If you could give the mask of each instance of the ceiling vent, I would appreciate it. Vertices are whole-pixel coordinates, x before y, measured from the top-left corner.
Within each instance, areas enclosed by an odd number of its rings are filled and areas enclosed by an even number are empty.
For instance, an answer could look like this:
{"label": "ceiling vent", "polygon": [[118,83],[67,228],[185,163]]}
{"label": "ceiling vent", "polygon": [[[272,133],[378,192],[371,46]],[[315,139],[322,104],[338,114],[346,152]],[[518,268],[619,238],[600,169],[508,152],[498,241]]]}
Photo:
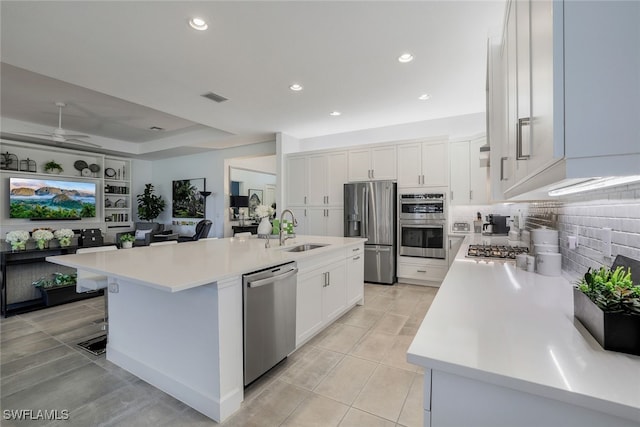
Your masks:
{"label": "ceiling vent", "polygon": [[216,94],[212,92],[207,92],[209,93],[202,94],[201,96],[209,99],[217,103],[220,103],[228,100],[228,99],[220,95]]}

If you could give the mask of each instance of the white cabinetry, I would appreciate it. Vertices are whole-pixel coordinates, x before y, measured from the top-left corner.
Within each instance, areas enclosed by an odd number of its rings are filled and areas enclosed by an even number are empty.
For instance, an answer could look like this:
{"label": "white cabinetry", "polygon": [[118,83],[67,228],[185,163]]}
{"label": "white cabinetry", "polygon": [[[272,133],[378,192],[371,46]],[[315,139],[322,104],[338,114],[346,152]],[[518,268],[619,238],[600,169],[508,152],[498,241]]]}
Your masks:
{"label": "white cabinetry", "polygon": [[450,144],[450,203],[454,205],[484,204],[488,203],[488,167],[480,167],[480,147],[485,144],[485,138],[469,141],[454,142]]}
{"label": "white cabinetry", "polygon": [[363,286],[364,280],[364,255],[362,246],[351,249],[347,249],[347,305],[358,304],[362,305],[364,296],[364,290]]}
{"label": "white cabinetry", "polygon": [[129,159],[105,157],[104,162],[104,218],[107,225],[107,231],[119,232],[122,229],[129,229],[133,224],[132,219],[132,206],[136,200],[132,200],[131,189],[131,162]]}
{"label": "white cabinetry", "polygon": [[306,234],[314,235],[339,237],[344,235],[343,230],[344,219],[343,216],[343,208],[341,207],[322,208],[318,207],[310,207],[305,210]]}
{"label": "white cabinetry", "polygon": [[287,159],[287,193],[288,207],[294,214],[298,222],[296,233],[301,234],[343,236],[343,186],[347,179],[347,151],[333,151],[301,155],[290,155]]}
{"label": "white cabinetry", "polygon": [[348,180],[351,182],[377,180],[396,180],[396,145],[386,145],[349,150],[348,171]]}
{"label": "white cabinetry", "polygon": [[397,180],[399,187],[442,186],[448,186],[448,141],[439,140],[439,141],[420,142],[401,144],[398,145],[397,150],[398,175]]}
{"label": "white cabinetry", "polygon": [[[353,265],[352,247],[343,252],[328,255],[316,261],[302,261],[298,263],[299,271],[297,282],[297,295],[296,346],[298,347],[325,327],[350,307],[362,299],[363,291],[363,264]],[[363,253],[363,245],[358,245],[358,251]],[[356,271],[359,266],[360,272]]]}
{"label": "white cabinetry", "polygon": [[439,286],[448,271],[448,264],[447,260],[419,258],[415,257],[401,257],[398,257],[398,268],[397,270],[398,282],[414,284],[427,284]]}
{"label": "white cabinetry", "polygon": [[[562,186],[585,178],[597,176],[636,175],[640,169],[640,145],[637,140],[640,129],[640,38],[628,36],[637,33],[640,2],[591,2],[510,0],[508,7],[502,58],[498,55],[491,55],[494,69],[500,69],[500,59],[506,64],[505,133],[507,146],[500,149],[502,162],[492,169],[492,174],[502,175],[505,198],[527,198],[546,195],[547,190],[562,181]],[[491,141],[492,151],[499,148]],[[619,71],[612,75],[611,66]]]}

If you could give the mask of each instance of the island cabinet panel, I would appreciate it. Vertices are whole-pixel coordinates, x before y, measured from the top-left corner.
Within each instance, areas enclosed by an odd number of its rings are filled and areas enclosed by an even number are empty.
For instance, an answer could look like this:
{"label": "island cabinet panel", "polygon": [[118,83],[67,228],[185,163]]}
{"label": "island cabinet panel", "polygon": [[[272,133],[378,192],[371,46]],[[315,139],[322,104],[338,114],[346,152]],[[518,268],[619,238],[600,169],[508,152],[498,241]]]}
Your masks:
{"label": "island cabinet panel", "polygon": [[[530,427],[547,426],[580,427],[637,427],[638,423],[628,419],[620,418],[594,410],[594,409],[515,390],[511,388],[435,370],[431,373],[431,396],[430,419],[431,427],[454,426],[474,426],[478,427],[511,426]],[[460,411],[460,402],[464,402],[465,409]]]}
{"label": "island cabinet panel", "polygon": [[349,305],[356,304],[361,305],[363,304],[364,290],[364,254],[363,247],[358,247],[346,250],[348,254],[347,261],[347,304]]}
{"label": "island cabinet panel", "polygon": [[328,322],[338,317],[342,312],[346,306],[347,300],[346,269],[346,263],[343,261],[327,268],[323,290],[322,302],[323,316],[323,321]]}
{"label": "island cabinet panel", "polygon": [[324,272],[318,270],[306,275],[299,275],[297,281],[296,312],[296,347],[301,345],[321,329],[323,323],[322,312],[322,294],[324,282]]}

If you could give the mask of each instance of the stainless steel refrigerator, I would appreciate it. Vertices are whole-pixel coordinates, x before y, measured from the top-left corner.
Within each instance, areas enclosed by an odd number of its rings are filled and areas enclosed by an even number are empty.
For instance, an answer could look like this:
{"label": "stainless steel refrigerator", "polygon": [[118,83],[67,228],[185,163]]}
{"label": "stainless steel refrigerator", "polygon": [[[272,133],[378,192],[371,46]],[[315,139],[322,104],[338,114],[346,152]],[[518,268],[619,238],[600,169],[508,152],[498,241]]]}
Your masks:
{"label": "stainless steel refrigerator", "polygon": [[366,282],[393,284],[396,280],[396,208],[397,204],[396,193],[396,183],[391,181],[375,181],[344,184],[344,237],[364,237],[368,239],[365,243],[365,265],[364,278]]}

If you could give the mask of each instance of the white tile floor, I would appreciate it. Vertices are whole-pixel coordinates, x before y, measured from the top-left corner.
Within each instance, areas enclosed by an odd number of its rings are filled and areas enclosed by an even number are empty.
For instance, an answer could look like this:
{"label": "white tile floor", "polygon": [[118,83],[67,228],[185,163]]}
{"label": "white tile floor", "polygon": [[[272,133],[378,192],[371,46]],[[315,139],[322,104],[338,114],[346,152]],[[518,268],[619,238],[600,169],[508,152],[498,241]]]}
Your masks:
{"label": "white tile floor", "polygon": [[[422,426],[422,374],[419,368],[406,362],[406,352],[436,293],[436,288],[407,285],[384,286],[366,284],[365,289],[365,305],[354,308],[247,389],[241,409],[222,425],[229,426]],[[8,318],[0,321],[0,392],[2,409],[67,409],[71,419],[63,421],[0,421],[2,426],[178,426],[212,426],[217,424],[199,413],[107,361],[104,355],[95,357],[74,345],[83,339],[100,334],[99,325],[92,323],[102,316],[103,302],[101,297]]]}

